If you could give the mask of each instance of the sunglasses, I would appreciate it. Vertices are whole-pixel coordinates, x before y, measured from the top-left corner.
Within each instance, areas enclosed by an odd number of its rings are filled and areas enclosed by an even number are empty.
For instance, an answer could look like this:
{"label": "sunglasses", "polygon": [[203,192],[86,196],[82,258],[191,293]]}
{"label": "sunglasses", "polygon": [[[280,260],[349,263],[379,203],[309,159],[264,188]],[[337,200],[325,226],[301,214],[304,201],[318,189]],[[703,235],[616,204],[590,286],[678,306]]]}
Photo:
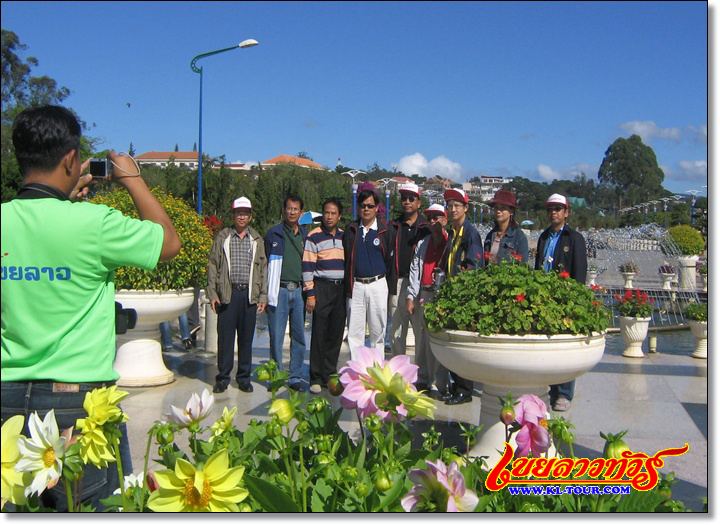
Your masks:
{"label": "sunglasses", "polygon": [[412,195],[401,195],[401,201],[405,201],[407,200],[411,202],[416,202],[414,201],[418,198]]}
{"label": "sunglasses", "polygon": [[360,207],[362,209],[372,209],[376,207],[378,205],[374,204],[360,204],[359,208]]}
{"label": "sunglasses", "polygon": [[559,212],[565,210],[565,208],[561,206],[557,206],[555,207],[547,207],[546,209],[547,213],[553,212]]}

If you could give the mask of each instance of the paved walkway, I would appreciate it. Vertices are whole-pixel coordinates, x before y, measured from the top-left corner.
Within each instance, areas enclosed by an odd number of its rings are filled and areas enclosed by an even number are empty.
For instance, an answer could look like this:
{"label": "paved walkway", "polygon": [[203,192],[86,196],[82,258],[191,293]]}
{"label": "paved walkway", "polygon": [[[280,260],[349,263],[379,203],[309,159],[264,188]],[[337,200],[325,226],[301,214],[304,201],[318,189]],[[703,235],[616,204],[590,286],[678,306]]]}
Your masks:
{"label": "paved walkway", "polygon": [[[689,451],[684,456],[667,458],[661,471],[665,474],[674,471],[679,482],[674,488],[672,497],[683,501],[688,509],[699,511],[703,508],[702,498],[708,496],[708,400],[707,361],[690,357],[695,342],[688,330],[681,331],[649,333],[657,338],[658,353],[648,355],[648,340],[644,344],[645,359],[632,359],[621,356],[624,346],[619,334],[609,334],[604,356],[592,371],[577,379],[575,400],[570,411],[561,414],[575,425],[575,452],[578,457],[601,457],[604,441],[599,435],[599,431],[615,433],[628,429],[625,440],[633,451],[641,451],[651,455],[662,449],[680,447],[689,444]],[[212,389],[216,372],[216,356],[199,349],[185,353],[178,345],[176,352],[164,352],[166,365],[175,373],[176,380],[168,385],[146,388],[126,388],[131,394],[121,403],[131,419],[128,424],[135,473],[142,470],[149,426],[169,412],[170,404],[183,408],[193,392],[201,393],[204,388]],[[225,393],[215,395],[215,406],[209,422],[220,416],[224,406],[239,406],[235,422],[242,430],[252,418],[266,420],[270,396],[263,385],[253,382],[256,390],[249,394],[239,391],[233,382]],[[458,422],[478,424],[480,408],[479,394],[476,390],[473,403],[456,406],[438,405],[435,424],[447,443],[460,442]],[[259,326],[255,336],[253,365],[257,366],[268,359],[268,335],[265,326]],[[353,411],[345,411],[340,424],[353,436],[358,436],[358,422]],[[341,366],[349,359],[349,349],[344,342],[340,357]],[[416,421],[411,424],[420,432],[428,427],[428,422]],[[339,408],[339,400],[322,391],[334,406]],[[286,346],[284,360],[287,368],[288,351]],[[304,373],[307,378],[307,354]],[[281,388],[280,397],[287,396]]]}

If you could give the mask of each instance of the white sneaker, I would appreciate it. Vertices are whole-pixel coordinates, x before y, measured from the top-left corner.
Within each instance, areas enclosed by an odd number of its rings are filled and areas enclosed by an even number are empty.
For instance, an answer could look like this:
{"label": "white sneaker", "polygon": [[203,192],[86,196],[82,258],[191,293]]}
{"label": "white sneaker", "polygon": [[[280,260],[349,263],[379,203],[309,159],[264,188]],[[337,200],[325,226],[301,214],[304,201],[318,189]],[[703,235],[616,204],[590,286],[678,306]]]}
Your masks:
{"label": "white sneaker", "polygon": [[319,394],[321,391],[321,385],[317,384],[312,384],[309,389],[311,393],[315,394]]}

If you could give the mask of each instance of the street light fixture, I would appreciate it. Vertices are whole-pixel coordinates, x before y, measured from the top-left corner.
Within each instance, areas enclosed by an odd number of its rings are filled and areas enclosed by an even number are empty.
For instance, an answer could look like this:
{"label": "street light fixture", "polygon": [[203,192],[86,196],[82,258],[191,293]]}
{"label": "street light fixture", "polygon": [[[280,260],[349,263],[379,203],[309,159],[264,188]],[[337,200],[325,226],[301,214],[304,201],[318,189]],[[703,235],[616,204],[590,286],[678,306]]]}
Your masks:
{"label": "street light fixture", "polygon": [[196,67],[196,62],[200,59],[205,57],[240,48],[252,47],[258,45],[258,41],[251,39],[247,39],[234,46],[201,54],[193,58],[191,62],[191,67],[192,71],[200,74],[200,86],[199,109],[199,131],[198,154],[198,202],[197,206],[198,214],[202,216],[202,67]]}
{"label": "street light fixture", "polygon": [[692,195],[691,208],[691,224],[695,225],[694,224],[694,208],[696,201],[696,195],[701,192],[699,191],[701,190],[688,190],[684,193],[688,193]]}
{"label": "street light fixture", "polygon": [[349,175],[352,179],[354,185],[355,182],[355,177],[360,174],[365,174],[367,173],[361,170],[350,170],[341,174],[345,175]]}

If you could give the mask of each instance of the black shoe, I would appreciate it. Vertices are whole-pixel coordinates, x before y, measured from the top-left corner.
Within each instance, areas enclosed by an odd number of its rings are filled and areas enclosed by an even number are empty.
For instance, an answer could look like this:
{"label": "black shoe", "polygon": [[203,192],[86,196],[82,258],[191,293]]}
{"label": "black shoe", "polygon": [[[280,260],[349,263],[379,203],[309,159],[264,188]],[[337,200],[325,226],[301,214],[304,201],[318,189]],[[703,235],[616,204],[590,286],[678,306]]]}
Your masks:
{"label": "black shoe", "polygon": [[184,346],[187,351],[191,350],[194,345],[193,344],[191,340],[192,339],[185,339],[182,341]]}
{"label": "black shoe", "polygon": [[441,401],[445,401],[449,400],[452,396],[452,394],[447,393],[438,391],[436,390],[431,390],[427,393],[432,399]]}
{"label": "black shoe", "polygon": [[291,383],[288,385],[288,389],[289,388],[296,391],[301,392],[305,391],[305,387],[299,382],[294,382],[296,383]]}
{"label": "black shoe", "polygon": [[247,393],[253,392],[253,388],[252,384],[248,381],[244,381],[242,382],[238,382],[238,386],[239,390],[240,390]]}
{"label": "black shoe", "polygon": [[455,405],[467,403],[472,402],[472,394],[468,393],[458,392],[451,397],[447,400],[445,402],[446,405]]}
{"label": "black shoe", "polygon": [[213,392],[216,393],[220,393],[224,392],[227,388],[229,384],[222,382],[216,382],[215,386],[213,388]]}
{"label": "black shoe", "polygon": [[418,392],[423,391],[430,391],[430,387],[428,384],[422,383],[415,383],[415,386]]}

